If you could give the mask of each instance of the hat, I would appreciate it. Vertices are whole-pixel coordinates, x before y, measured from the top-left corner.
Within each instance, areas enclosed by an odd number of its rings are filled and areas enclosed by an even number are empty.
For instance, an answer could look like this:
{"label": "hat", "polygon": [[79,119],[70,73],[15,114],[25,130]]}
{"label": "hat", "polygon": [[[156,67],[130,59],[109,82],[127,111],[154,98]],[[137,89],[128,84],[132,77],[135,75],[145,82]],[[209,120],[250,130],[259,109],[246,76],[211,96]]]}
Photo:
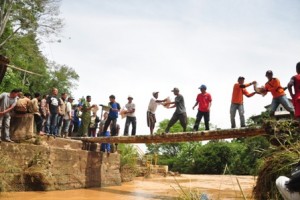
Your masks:
{"label": "hat", "polygon": [[243,80],[246,79],[242,76],[239,76],[238,79],[239,80]]}
{"label": "hat", "polygon": [[206,85],[202,84],[199,88],[199,89],[203,89],[206,90],[207,89]]}
{"label": "hat", "polygon": [[270,70],[269,69],[266,73],[266,77],[268,75],[273,75],[273,72]]}
{"label": "hat", "polygon": [[130,94],[128,97],[129,100],[129,98],[133,99],[133,98]]}
{"label": "hat", "polygon": [[160,92],[156,91],[155,91],[151,94],[155,95],[155,94]]}
{"label": "hat", "polygon": [[110,95],[109,98],[111,98],[115,99],[115,96],[114,95]]}
{"label": "hat", "polygon": [[171,92],[177,92],[175,91],[179,92],[179,90],[176,86]]}
{"label": "hat", "polygon": [[68,100],[74,100],[74,98],[72,97],[68,97]]}

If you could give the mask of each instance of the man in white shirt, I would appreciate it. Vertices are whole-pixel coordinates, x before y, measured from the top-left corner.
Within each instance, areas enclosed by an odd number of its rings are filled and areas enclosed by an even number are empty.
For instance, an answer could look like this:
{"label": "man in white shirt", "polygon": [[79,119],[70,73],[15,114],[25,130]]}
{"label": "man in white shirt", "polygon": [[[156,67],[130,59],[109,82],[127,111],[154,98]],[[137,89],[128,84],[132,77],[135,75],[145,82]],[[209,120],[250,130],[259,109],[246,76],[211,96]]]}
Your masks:
{"label": "man in white shirt", "polygon": [[72,119],[72,103],[74,99],[75,98],[69,97],[68,96],[68,100],[65,106],[65,110],[63,118],[62,136],[63,137],[67,138],[69,135],[68,136],[70,124]]}
{"label": "man in white shirt", "polygon": [[[13,142],[10,138],[9,132],[10,126],[10,120],[11,118],[10,113],[11,111],[15,106],[17,102],[18,96],[21,91],[20,89],[14,89],[9,93],[2,93],[0,96],[0,137],[1,135],[3,126],[2,128],[2,125],[4,121],[5,130],[4,128],[5,137],[5,141],[9,142]],[[1,136],[0,138],[0,143],[1,141]]]}
{"label": "man in white shirt", "polygon": [[150,129],[150,134],[153,135],[153,131],[155,127],[156,119],[155,113],[158,105],[166,100],[157,100],[159,91],[156,91],[152,93],[153,97],[151,98],[148,106],[147,115],[147,124]]}
{"label": "man in white shirt", "polygon": [[136,123],[135,108],[135,104],[132,102],[133,98],[132,96],[128,96],[128,102],[125,106],[126,110],[126,119],[124,132],[124,136],[128,136],[129,128],[130,124],[132,124],[132,129],[131,134],[133,137],[136,133]]}

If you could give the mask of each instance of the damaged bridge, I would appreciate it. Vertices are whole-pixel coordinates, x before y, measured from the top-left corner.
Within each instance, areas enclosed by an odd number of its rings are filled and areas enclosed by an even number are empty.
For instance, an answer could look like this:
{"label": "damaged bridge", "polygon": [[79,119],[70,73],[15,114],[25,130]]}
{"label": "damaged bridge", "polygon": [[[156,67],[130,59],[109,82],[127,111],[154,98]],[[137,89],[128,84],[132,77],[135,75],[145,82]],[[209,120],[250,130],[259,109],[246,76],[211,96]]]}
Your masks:
{"label": "damaged bridge", "polygon": [[227,139],[234,138],[251,137],[261,135],[266,135],[265,129],[261,128],[244,128],[240,129],[227,129],[217,130],[203,131],[191,132],[171,133],[160,135],[147,135],[125,136],[99,137],[75,137],[71,139],[83,140],[83,142],[98,143],[171,143],[186,142],[201,141],[210,140]]}

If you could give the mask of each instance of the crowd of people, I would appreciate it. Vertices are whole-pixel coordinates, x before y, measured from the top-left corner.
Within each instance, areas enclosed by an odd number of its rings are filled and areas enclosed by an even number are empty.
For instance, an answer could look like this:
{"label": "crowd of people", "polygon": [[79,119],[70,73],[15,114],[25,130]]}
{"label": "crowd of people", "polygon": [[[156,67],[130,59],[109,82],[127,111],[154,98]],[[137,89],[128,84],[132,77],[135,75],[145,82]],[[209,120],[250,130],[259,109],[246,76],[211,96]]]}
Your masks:
{"label": "crowd of people", "polygon": [[[128,136],[130,124],[132,126],[131,133],[132,136],[136,135],[136,127],[135,104],[132,96],[128,96],[128,102],[122,110],[114,95],[110,95],[108,106],[102,105],[101,117],[97,116],[98,105],[91,105],[91,96],[87,96],[81,100],[78,104],[73,104],[74,98],[62,92],[59,98],[57,88],[53,88],[50,95],[42,95],[35,92],[33,97],[28,93],[24,93],[19,89],[14,89],[9,93],[3,92],[0,96],[0,128],[1,134],[0,141],[13,142],[10,137],[10,120],[12,114],[19,115],[33,114],[35,123],[36,131],[38,135],[46,135],[49,137],[63,137],[67,138],[71,136],[94,137],[107,137],[119,135],[120,127],[117,121],[119,114],[126,117],[124,132],[124,136]],[[270,109],[270,116],[274,116],[276,109],[280,104],[289,112],[292,119],[300,120],[300,62],[296,64],[296,70],[297,74],[291,77],[290,81],[286,87],[282,86],[278,78],[273,77],[273,72],[269,69],[265,75],[268,80],[262,88],[256,87],[256,80],[246,84],[244,76],[239,76],[233,87],[230,111],[231,128],[236,128],[235,116],[237,110],[240,118],[240,127],[246,127],[245,122],[243,100],[243,96],[251,97],[257,94],[266,95],[269,91],[273,97]],[[179,120],[184,133],[187,127],[187,116],[184,98],[180,93],[179,89],[175,87],[172,91],[176,98],[171,102],[169,98],[158,100],[159,91],[154,91],[150,100],[147,111],[147,124],[152,136],[156,122],[155,112],[159,104],[169,108],[176,108],[163,134],[168,134],[172,126]],[[200,93],[197,95],[193,110],[198,106],[198,110],[193,128],[193,131],[198,131],[202,116],[204,119],[205,130],[209,130],[210,112],[210,108],[212,104],[212,98],[211,94],[207,92],[207,86],[203,84],[199,87]],[[297,176],[297,181],[295,182],[295,178],[279,177],[276,182],[278,189],[285,199],[299,199],[298,180],[300,176]],[[109,153],[111,150],[111,144],[103,143],[100,150]],[[287,88],[292,99],[292,104],[284,93]],[[254,92],[249,93],[246,88],[254,84]],[[117,144],[113,144],[117,149]],[[103,109],[105,111],[102,116]]]}
{"label": "crowd of people", "polygon": [[[98,105],[91,105],[91,96],[87,96],[74,104],[74,98],[65,93],[58,94],[58,89],[53,88],[51,94],[42,96],[38,93],[34,94],[33,99],[29,93],[23,93],[16,88],[9,93],[2,93],[0,96],[0,118],[1,122],[0,129],[4,129],[4,137],[2,137],[5,141],[12,142],[9,136],[10,118],[11,112],[20,115],[28,113],[32,113],[34,116],[37,134],[55,137],[85,136],[94,137],[108,135],[115,136],[119,134],[120,127],[117,122],[119,114],[126,117],[124,132],[124,136],[128,136],[131,125],[131,136],[136,135],[136,130],[137,124],[135,112],[135,104],[132,96],[128,96],[128,101],[122,110],[114,95],[109,96],[109,105],[100,105],[106,112],[99,117],[96,113],[99,109]],[[256,85],[256,80],[245,84],[245,78],[241,76],[237,78],[237,83],[234,84],[233,89],[230,110],[230,114],[231,128],[236,128],[235,117],[237,110],[240,117],[240,127],[246,127],[245,122],[243,100],[243,96],[251,97],[258,93],[264,95],[270,92],[273,97],[271,105],[270,115],[273,116],[280,103],[293,117],[300,119],[300,64],[298,63],[296,67],[297,75],[293,76],[287,87],[286,87],[282,87],[278,78],[274,78],[271,70],[266,71],[266,76],[268,80],[265,85],[261,88],[254,87],[254,92],[249,93],[246,88],[252,85]],[[175,96],[175,100],[171,102],[169,98],[158,100],[159,91],[154,91],[150,100],[147,111],[147,124],[152,136],[156,122],[155,112],[159,104],[169,108],[175,108],[175,111],[166,128],[163,134],[168,134],[172,126],[179,120],[184,133],[186,131],[187,123],[187,116],[184,98],[180,93],[179,89],[175,87],[172,91]],[[198,131],[201,120],[204,119],[205,130],[210,130],[210,108],[212,104],[212,98],[211,94],[207,92],[207,86],[203,84],[199,87],[200,92],[197,96],[193,109],[198,108],[196,119],[193,130]],[[293,101],[294,107],[290,102],[285,93],[286,88],[288,89]],[[109,134],[105,133],[109,130]]]}

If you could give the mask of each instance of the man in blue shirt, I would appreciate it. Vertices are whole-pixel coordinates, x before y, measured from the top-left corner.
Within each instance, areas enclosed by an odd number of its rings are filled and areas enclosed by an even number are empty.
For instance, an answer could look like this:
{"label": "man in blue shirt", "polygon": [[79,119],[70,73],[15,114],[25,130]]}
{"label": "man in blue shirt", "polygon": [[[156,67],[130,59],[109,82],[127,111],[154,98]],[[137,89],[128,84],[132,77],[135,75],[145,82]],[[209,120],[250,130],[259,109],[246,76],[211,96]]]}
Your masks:
{"label": "man in blue shirt", "polygon": [[118,112],[119,112],[121,108],[119,104],[115,101],[115,97],[114,95],[110,95],[109,98],[110,100],[109,105],[110,109],[109,112],[108,117],[104,125],[102,133],[105,133],[110,125],[110,123],[112,123],[111,128],[111,135],[114,136],[116,135],[116,125],[118,116]]}

